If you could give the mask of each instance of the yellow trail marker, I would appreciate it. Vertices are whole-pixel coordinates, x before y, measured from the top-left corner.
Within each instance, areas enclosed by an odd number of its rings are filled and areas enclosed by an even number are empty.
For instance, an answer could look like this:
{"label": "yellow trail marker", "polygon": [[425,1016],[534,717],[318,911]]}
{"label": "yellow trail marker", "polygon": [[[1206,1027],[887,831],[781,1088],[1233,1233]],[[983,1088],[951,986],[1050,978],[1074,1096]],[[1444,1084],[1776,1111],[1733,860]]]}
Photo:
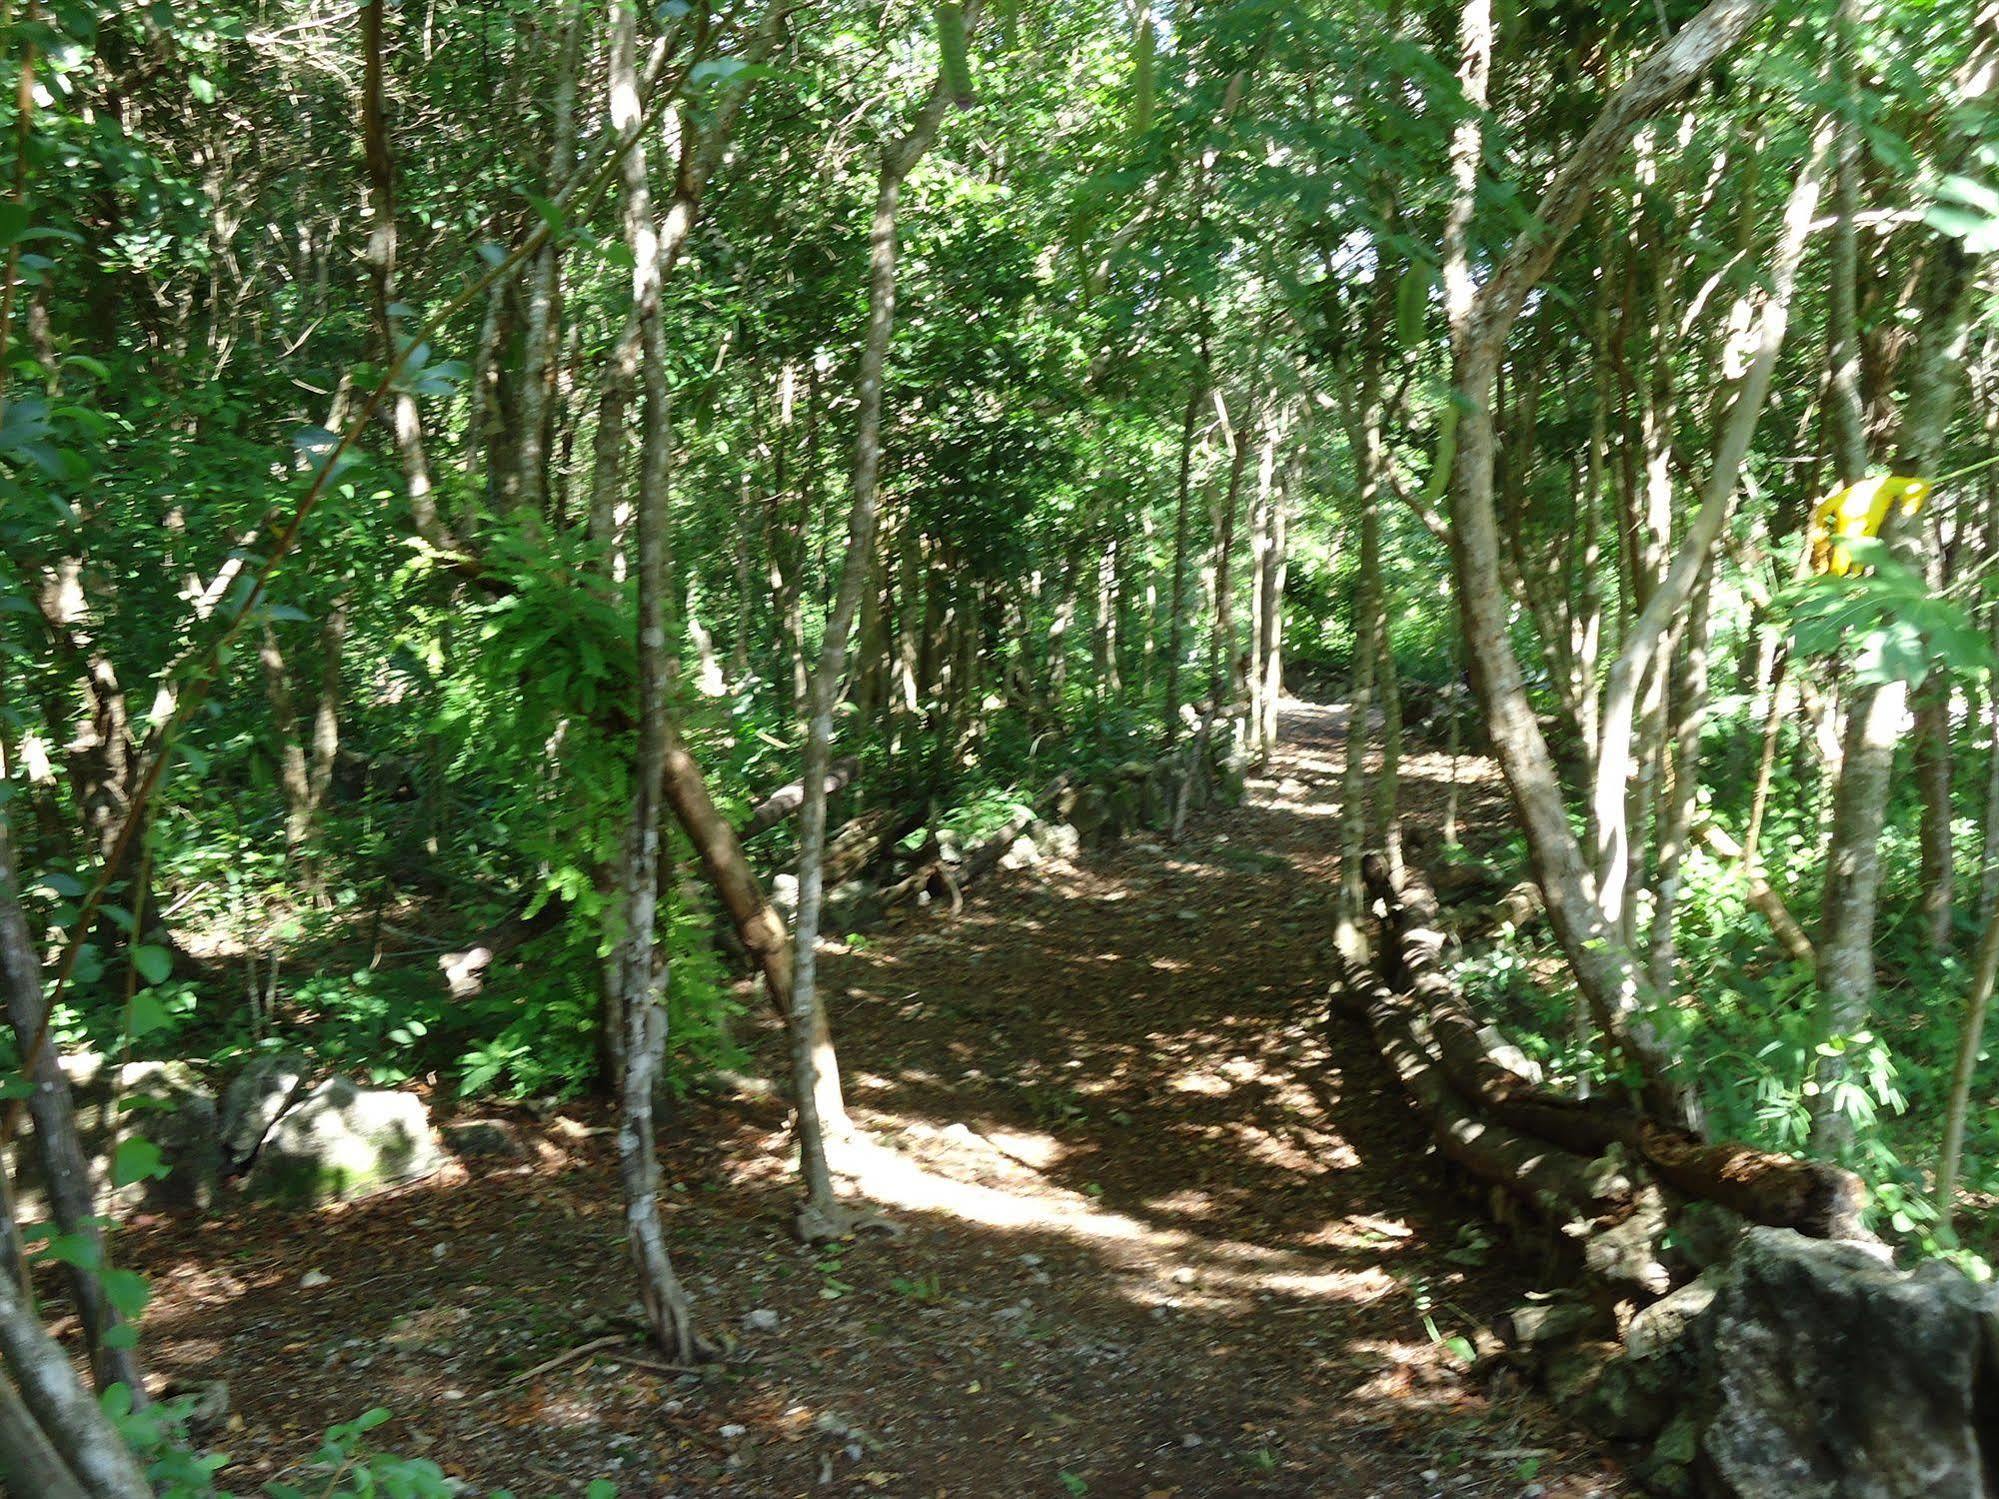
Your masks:
{"label": "yellow trail marker", "polygon": [[1856,566],[1840,541],[1877,537],[1892,511],[1911,517],[1921,509],[1933,486],[1929,479],[1890,475],[1860,481],[1827,495],[1812,510],[1808,531],[1811,567],[1815,574],[1849,575]]}

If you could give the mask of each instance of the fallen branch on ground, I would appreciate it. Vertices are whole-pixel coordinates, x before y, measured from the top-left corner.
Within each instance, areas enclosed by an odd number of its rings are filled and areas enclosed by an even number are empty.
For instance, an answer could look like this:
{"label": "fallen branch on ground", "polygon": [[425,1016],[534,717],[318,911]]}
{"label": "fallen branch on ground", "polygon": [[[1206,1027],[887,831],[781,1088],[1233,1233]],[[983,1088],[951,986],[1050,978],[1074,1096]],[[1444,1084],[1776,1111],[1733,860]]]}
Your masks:
{"label": "fallen branch on ground", "polygon": [[1397,882],[1382,859],[1371,854],[1363,864],[1370,892],[1385,904],[1392,962],[1390,978],[1409,995],[1426,1024],[1436,1060],[1455,1088],[1501,1123],[1580,1154],[1595,1156],[1618,1144],[1679,1192],[1721,1205],[1756,1223],[1792,1228],[1813,1238],[1868,1239],[1861,1220],[1866,1196],[1858,1178],[1841,1168],[1731,1142],[1711,1143],[1690,1132],[1642,1118],[1628,1107],[1608,1099],[1577,1100],[1547,1091],[1498,1058],[1456,986],[1442,970],[1441,913],[1424,877],[1411,865]]}

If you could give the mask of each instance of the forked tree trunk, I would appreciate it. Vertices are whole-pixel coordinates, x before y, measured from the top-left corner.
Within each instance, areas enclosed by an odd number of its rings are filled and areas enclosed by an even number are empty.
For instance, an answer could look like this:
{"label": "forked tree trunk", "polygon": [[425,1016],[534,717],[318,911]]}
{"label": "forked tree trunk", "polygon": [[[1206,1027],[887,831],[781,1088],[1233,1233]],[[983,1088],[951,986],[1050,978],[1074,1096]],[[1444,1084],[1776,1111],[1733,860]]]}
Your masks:
{"label": "forked tree trunk", "polygon": [[[1495,450],[1492,397],[1508,334],[1601,184],[1618,165],[1632,129],[1677,99],[1736,45],[1767,8],[1766,0],[1715,0],[1642,63],[1557,170],[1529,228],[1518,236],[1480,289],[1473,293],[1462,236],[1446,265],[1452,304],[1458,441],[1451,493],[1453,555],[1471,669],[1495,748],[1527,837],[1538,881],[1548,898],[1551,922],[1600,1026],[1628,1049],[1647,1077],[1650,1100],[1663,1115],[1690,1122],[1695,1110],[1685,1082],[1671,1077],[1674,1049],[1657,1025],[1654,997],[1629,949],[1614,940],[1596,900],[1591,872],[1572,829],[1554,763],[1539,727],[1509,635],[1509,603],[1503,586],[1493,488]],[[1464,12],[1467,95],[1482,102],[1491,52],[1491,15],[1488,0],[1469,0]],[[1475,142],[1469,152],[1457,152],[1457,212],[1468,222],[1480,155]]]}
{"label": "forked tree trunk", "polygon": [[[0,1419],[0,1457],[5,1459],[4,1475],[20,1494],[62,1499],[64,1480],[89,1499],[149,1499],[153,1492],[119,1433],[78,1380],[65,1352],[46,1332],[9,1274],[0,1273],[0,1388],[4,1417]],[[28,1486],[52,1479],[50,1488]]]}

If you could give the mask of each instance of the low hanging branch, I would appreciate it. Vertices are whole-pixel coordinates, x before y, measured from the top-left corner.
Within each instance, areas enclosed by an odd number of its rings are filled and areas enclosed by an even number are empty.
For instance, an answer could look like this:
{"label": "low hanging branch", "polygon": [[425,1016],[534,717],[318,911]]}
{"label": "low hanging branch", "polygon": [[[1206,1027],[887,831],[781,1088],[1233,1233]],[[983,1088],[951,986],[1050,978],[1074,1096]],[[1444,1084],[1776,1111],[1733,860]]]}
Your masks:
{"label": "low hanging branch", "polygon": [[1363,865],[1368,889],[1386,908],[1391,957],[1390,981],[1403,990],[1426,1026],[1435,1062],[1461,1097],[1505,1126],[1583,1156],[1595,1156],[1616,1145],[1645,1163],[1664,1183],[1689,1196],[1719,1204],[1754,1222],[1793,1229],[1815,1238],[1869,1239],[1862,1222],[1865,1194],[1858,1177],[1840,1168],[1730,1142],[1712,1143],[1689,1131],[1650,1120],[1611,1100],[1575,1100],[1545,1090],[1498,1059],[1458,989],[1441,968],[1443,937],[1436,897],[1419,871],[1406,867],[1399,881],[1390,877],[1385,860],[1370,854]]}

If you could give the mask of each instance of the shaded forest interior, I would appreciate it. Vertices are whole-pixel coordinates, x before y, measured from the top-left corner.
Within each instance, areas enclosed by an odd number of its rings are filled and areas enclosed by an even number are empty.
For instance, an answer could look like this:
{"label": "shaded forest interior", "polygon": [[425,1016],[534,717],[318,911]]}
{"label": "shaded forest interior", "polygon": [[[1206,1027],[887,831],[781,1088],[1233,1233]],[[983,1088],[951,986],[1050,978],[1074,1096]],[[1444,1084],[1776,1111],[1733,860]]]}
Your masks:
{"label": "shaded forest interior", "polygon": [[[0,1471],[17,1493],[57,1496],[530,1493],[1662,1494],[1941,1493],[1996,1479],[1999,1096],[1985,1024],[1999,968],[1999,4],[1991,0],[888,0],[217,1],[197,8],[0,0],[0,978]],[[1807,1313],[1837,1303],[1871,1337],[1863,1391]],[[1796,1416],[1836,1385],[1845,1419]]]}

